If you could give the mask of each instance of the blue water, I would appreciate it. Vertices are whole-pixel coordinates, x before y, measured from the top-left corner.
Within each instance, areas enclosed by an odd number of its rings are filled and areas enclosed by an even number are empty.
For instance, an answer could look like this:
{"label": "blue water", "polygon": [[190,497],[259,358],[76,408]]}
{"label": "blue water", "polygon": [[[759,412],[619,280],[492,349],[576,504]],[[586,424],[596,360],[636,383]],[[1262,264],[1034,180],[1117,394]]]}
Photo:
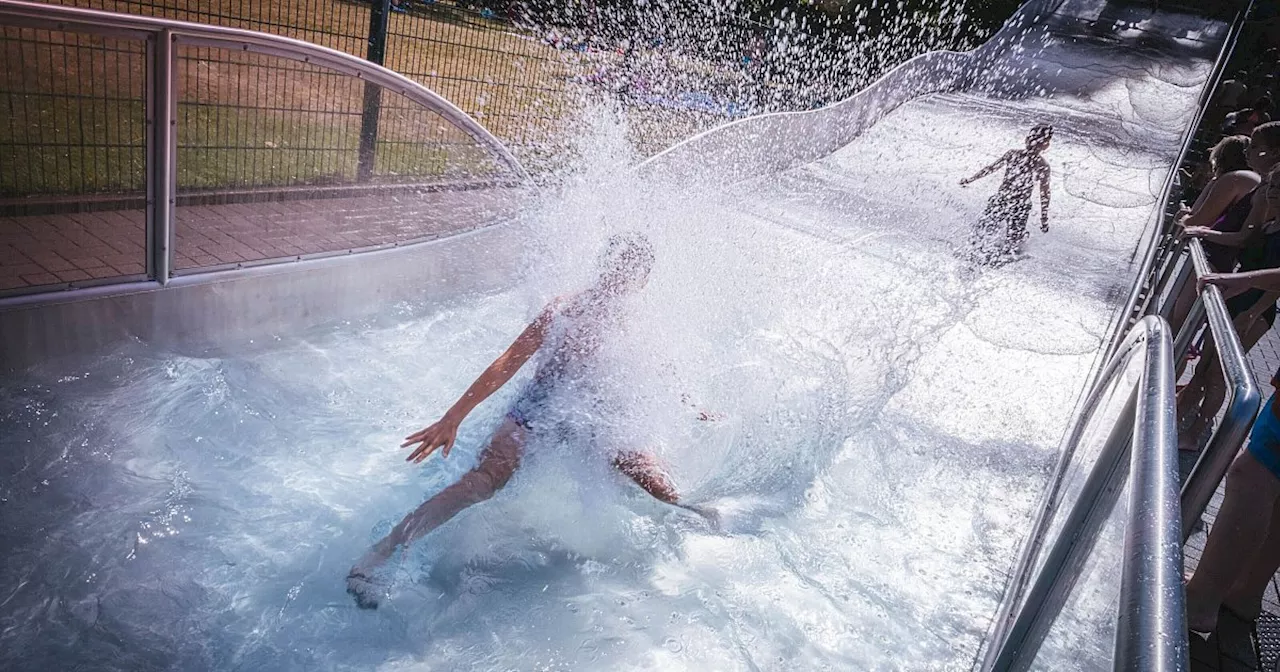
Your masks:
{"label": "blue water", "polygon": [[[967,669],[989,625],[1073,405],[1127,279],[1129,255],[1148,216],[1204,67],[1154,69],[1122,59],[1105,65],[1118,85],[1015,102],[962,95],[932,97],[902,107],[853,144],[820,162],[715,194],[657,196],[603,168],[571,183],[528,216],[529,272],[507,291],[436,305],[398,305],[369,322],[337,323],[303,334],[278,334],[205,352],[173,352],[139,343],[6,376],[0,398],[0,534],[7,554],[0,568],[0,667],[21,669],[586,670]],[[534,445],[516,478],[497,497],[460,515],[393,560],[389,596],[377,611],[358,610],[342,582],[353,561],[405,513],[466,470],[510,403],[515,383],[464,423],[454,455],[415,466],[405,464],[399,438],[435,420],[552,295],[585,283],[599,242],[612,230],[648,231],[659,255],[649,287],[627,306],[629,328],[602,354],[599,385],[618,400],[616,416],[587,419],[607,425],[614,441],[651,449],[666,461],[687,499],[721,509],[726,527],[718,533],[687,512],[657,503],[610,471],[600,447],[556,440]],[[1055,171],[1054,229],[1030,242],[1029,258],[994,271],[971,270],[954,252],[995,184],[955,186],[1045,117],[1060,126],[1048,158]],[[678,400],[683,393],[726,417],[708,424]],[[1054,52],[1070,68],[1079,51]]]}

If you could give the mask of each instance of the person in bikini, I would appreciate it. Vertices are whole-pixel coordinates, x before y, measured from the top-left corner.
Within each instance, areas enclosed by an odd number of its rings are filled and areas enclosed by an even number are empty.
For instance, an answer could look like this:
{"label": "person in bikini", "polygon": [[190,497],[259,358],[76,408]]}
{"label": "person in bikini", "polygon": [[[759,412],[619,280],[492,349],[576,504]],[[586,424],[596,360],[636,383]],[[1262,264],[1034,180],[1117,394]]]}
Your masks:
{"label": "person in bikini", "polygon": [[990,198],[983,214],[974,229],[971,244],[975,261],[985,265],[997,264],[1020,253],[1022,244],[1028,236],[1027,223],[1030,214],[1032,195],[1037,182],[1040,188],[1040,209],[1041,231],[1048,232],[1048,216],[1050,197],[1050,167],[1042,155],[1050,146],[1054,128],[1047,124],[1038,124],[1031,129],[1025,140],[1025,149],[1008,151],[999,159],[972,176],[961,180],[960,185],[965,186],[994,172],[1004,165],[1005,170],[1003,181],[996,194]]}
{"label": "person in bikini", "polygon": [[[555,395],[566,390],[574,391],[593,373],[595,356],[610,334],[621,326],[626,299],[645,286],[655,257],[650,242],[641,234],[632,232],[611,237],[600,259],[600,272],[594,283],[582,292],[553,300],[496,360],[489,366],[437,422],[407,437],[401,447],[414,447],[406,461],[420,463],[438,450],[447,458],[457,438],[458,428],[471,411],[513,378],[527,361],[540,355],[535,373],[483,450],[475,467],[409,514],[359,560],[347,575],[348,590],[362,608],[376,608],[378,588],[374,575],[397,548],[413,543],[464,509],[489,498],[508,483],[519,465],[530,436],[560,424],[547,412]],[[718,525],[715,510],[685,503],[656,459],[646,452],[619,449],[610,455],[613,467],[659,501],[690,510]],[[717,416],[701,412],[700,420],[712,420]]]}
{"label": "person in bikini", "polygon": [[[1220,140],[1211,150],[1208,163],[1212,177],[1191,207],[1182,207],[1177,216],[1177,224],[1182,228],[1207,227],[1216,231],[1233,233],[1241,230],[1252,208],[1252,199],[1262,177],[1249,166],[1250,137],[1246,136],[1229,136]],[[1210,267],[1217,272],[1229,272],[1236,267],[1241,248],[1216,243],[1206,240],[1203,244]],[[1187,283],[1177,298],[1168,320],[1174,332],[1180,329],[1191,309],[1197,296],[1192,283]]]}
{"label": "person in bikini", "polygon": [[[1280,211],[1280,122],[1269,122],[1258,127],[1251,136],[1246,155],[1249,167],[1263,178],[1248,199],[1248,210],[1238,230],[1230,231],[1204,226],[1183,228],[1182,235],[1201,238],[1203,242],[1238,250],[1231,264],[1241,273],[1280,267],[1280,223],[1276,220]],[[1226,399],[1227,389],[1218,369],[1216,348],[1211,339],[1206,339],[1199,364],[1192,376],[1178,393],[1179,449],[1186,451],[1198,451],[1212,434],[1214,420]],[[1276,318],[1279,293],[1253,288],[1225,299],[1243,348],[1248,352],[1272,327]],[[1218,249],[1206,244],[1206,252]],[[1231,271],[1227,266],[1213,270]]]}

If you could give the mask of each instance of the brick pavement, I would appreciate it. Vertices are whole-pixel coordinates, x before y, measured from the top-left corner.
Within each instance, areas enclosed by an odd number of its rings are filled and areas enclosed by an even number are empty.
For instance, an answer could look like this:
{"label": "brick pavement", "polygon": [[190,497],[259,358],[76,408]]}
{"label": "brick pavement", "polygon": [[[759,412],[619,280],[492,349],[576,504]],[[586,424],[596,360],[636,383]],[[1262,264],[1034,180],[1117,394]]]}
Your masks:
{"label": "brick pavement", "polygon": [[145,212],[130,210],[0,218],[0,290],[69,283],[145,273]]}
{"label": "brick pavement", "polygon": [[[513,215],[522,203],[518,190],[509,188],[408,192],[315,199],[179,206],[175,213],[174,273],[378,246],[470,230]],[[0,292],[10,293],[63,288],[105,279],[144,276],[146,259],[145,211],[139,209],[9,217],[0,217]]]}

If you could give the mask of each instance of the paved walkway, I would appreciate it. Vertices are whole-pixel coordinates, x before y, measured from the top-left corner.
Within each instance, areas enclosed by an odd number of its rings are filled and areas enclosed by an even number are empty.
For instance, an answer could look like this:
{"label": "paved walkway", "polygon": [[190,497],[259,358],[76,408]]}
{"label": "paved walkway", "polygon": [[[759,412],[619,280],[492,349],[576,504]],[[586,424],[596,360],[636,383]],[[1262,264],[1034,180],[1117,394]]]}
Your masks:
{"label": "paved walkway", "polygon": [[[1207,642],[1197,637],[1191,637],[1192,672],[1242,672],[1246,670],[1277,670],[1277,659],[1280,655],[1280,575],[1274,577],[1264,597],[1264,613],[1256,628],[1259,641],[1255,638],[1254,625],[1230,617],[1222,619],[1218,631]],[[1248,361],[1265,400],[1272,391],[1270,380],[1280,366],[1280,330],[1273,329],[1249,352]],[[1207,529],[1212,526],[1222,500],[1223,490],[1220,486],[1204,515],[1205,529],[1194,533],[1186,545],[1186,572],[1190,573],[1199,561],[1207,536]]]}
{"label": "paved walkway", "polygon": [[[487,189],[425,191],[315,199],[180,206],[176,210],[174,271],[178,273],[315,254],[339,252],[439,236],[473,229],[512,216],[522,202],[516,189],[491,188]],[[145,275],[146,254],[145,212],[138,209],[0,218],[0,293],[21,293],[41,288],[56,289],[115,278]]]}

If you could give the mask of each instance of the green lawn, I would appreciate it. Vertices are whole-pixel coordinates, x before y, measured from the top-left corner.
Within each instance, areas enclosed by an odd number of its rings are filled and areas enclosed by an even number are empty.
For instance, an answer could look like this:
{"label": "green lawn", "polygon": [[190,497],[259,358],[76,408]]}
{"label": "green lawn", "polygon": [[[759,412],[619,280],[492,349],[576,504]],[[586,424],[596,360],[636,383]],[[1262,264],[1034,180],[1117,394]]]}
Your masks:
{"label": "green lawn", "polygon": [[[179,183],[184,190],[345,183],[355,180],[364,83],[350,77],[277,58],[225,50],[179,47]],[[136,192],[144,189],[144,52],[142,42],[5,27],[0,30],[0,56],[13,66],[0,73],[0,196]],[[592,65],[478,16],[393,13],[385,65],[425,84],[479,120],[535,171],[568,161],[581,105],[590,93],[573,79]],[[363,56],[370,12],[366,3],[341,0],[275,0],[269,3],[234,0],[61,0],[66,4],[267,30]],[[464,135],[430,113],[396,101],[390,93],[381,120],[375,174],[402,180],[482,173],[494,169],[493,160]],[[642,153],[649,153],[721,121],[710,115],[653,108],[629,114],[631,139]],[[605,62],[616,57],[605,53],[590,58]]]}

